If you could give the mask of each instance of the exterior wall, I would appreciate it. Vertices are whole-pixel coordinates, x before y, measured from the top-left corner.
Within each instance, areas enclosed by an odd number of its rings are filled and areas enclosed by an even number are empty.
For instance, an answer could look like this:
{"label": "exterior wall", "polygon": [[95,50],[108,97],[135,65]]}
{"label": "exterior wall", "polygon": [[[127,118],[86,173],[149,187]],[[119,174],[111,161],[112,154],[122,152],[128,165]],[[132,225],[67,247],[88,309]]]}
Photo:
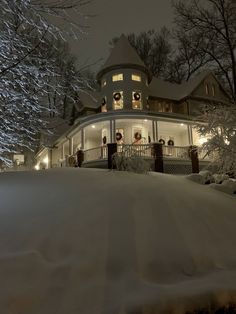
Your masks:
{"label": "exterior wall", "polygon": [[[113,110],[113,93],[123,91],[123,100],[124,98],[123,109],[126,110],[132,110],[132,92],[141,92],[142,96],[142,108],[147,109],[148,86],[147,85],[147,76],[143,72],[133,69],[117,69],[119,70],[114,70],[107,73],[102,77],[102,82],[105,78],[106,82],[106,86],[101,87],[101,99],[106,96],[107,102],[107,111]],[[120,74],[121,72],[123,75],[123,81],[118,81],[112,82],[112,76],[116,74]],[[133,81],[131,77],[132,74],[136,74],[141,76],[141,82]]]}

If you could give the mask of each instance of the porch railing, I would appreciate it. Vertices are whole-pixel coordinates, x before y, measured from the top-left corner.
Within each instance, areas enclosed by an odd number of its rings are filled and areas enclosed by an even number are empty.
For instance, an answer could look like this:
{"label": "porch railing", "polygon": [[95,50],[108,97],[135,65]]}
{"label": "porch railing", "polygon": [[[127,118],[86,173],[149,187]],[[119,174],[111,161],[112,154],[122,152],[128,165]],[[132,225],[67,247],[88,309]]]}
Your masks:
{"label": "porch railing", "polygon": [[[117,145],[117,153],[124,153],[125,157],[137,156],[145,158],[149,158],[153,157],[152,150],[152,144],[125,144],[121,145]],[[190,160],[189,150],[189,146],[167,146],[163,145],[163,157],[169,159]],[[99,160],[108,159],[108,153],[107,146],[101,146],[99,147],[92,148],[84,151],[84,162]],[[199,160],[206,160],[206,161],[210,160],[212,156],[207,155],[203,149],[199,149],[198,154]]]}

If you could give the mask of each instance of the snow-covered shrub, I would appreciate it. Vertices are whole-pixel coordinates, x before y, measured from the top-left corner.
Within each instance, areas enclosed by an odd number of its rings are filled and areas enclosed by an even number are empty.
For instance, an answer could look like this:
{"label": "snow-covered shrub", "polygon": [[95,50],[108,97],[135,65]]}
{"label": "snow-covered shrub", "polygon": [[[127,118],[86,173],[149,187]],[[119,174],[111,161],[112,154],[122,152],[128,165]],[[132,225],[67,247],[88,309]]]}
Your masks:
{"label": "snow-covered shrub", "polygon": [[226,174],[213,174],[214,181],[216,184],[220,184],[225,180],[229,179],[229,176]]}
{"label": "snow-covered shrub", "polygon": [[202,176],[204,180],[204,184],[209,184],[214,182],[214,178],[212,174],[209,170],[202,170],[204,171],[200,171],[199,174],[200,175]]}
{"label": "snow-covered shrub", "polygon": [[119,171],[129,171],[137,173],[146,173],[150,170],[150,166],[148,162],[146,162],[143,158],[136,155],[134,155],[130,157],[125,156],[125,153],[123,152],[119,153],[115,153],[113,156],[113,168],[117,169]]}
{"label": "snow-covered shrub", "polygon": [[203,170],[205,171],[200,171],[198,174],[196,173],[191,174],[187,176],[187,178],[197,183],[202,184],[209,184],[214,182],[214,178],[211,172],[207,170]]}
{"label": "snow-covered shrub", "polygon": [[203,145],[203,147],[211,157],[214,163],[214,167],[217,167],[217,173],[224,173],[228,174],[232,177],[236,177],[236,104],[231,104],[225,105],[218,103],[217,105],[211,104],[203,108],[203,114],[198,118],[204,123],[198,127],[198,133],[202,136],[208,139]]}

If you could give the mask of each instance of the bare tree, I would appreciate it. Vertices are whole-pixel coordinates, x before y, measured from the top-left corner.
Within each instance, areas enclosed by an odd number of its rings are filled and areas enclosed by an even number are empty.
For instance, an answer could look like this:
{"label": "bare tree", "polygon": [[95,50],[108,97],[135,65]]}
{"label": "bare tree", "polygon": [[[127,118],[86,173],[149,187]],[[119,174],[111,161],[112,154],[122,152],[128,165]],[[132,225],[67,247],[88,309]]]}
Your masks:
{"label": "bare tree", "polygon": [[[180,52],[184,58],[189,69],[188,71],[191,76],[192,68],[200,68],[207,64],[207,67],[213,69],[215,72],[223,81],[234,100],[236,99],[236,56],[235,52],[236,46],[236,6],[234,0],[191,0],[187,2],[182,0],[174,2],[175,14],[175,20],[178,30],[178,39],[183,51]],[[184,47],[188,48],[185,52]]]}
{"label": "bare tree", "polygon": [[[56,88],[53,87],[52,81],[61,80],[62,76],[56,55],[57,55],[55,48],[51,43],[63,38],[65,33],[59,26],[61,21],[70,23],[65,34],[72,33],[75,37],[81,30],[80,24],[69,20],[69,15],[67,10],[79,10],[80,6],[87,2],[83,0],[59,1],[13,0],[0,0],[0,44],[1,48],[0,55],[0,159],[6,162],[8,153],[12,152],[18,147],[26,147],[34,149],[38,132],[47,127],[47,118],[50,112],[56,108],[49,108],[45,105],[44,101],[49,89],[53,89],[57,95],[59,85],[55,84]],[[52,17],[58,20],[54,23],[51,22]],[[79,80],[77,82],[77,89],[79,89]],[[65,85],[60,92],[65,89]]]}

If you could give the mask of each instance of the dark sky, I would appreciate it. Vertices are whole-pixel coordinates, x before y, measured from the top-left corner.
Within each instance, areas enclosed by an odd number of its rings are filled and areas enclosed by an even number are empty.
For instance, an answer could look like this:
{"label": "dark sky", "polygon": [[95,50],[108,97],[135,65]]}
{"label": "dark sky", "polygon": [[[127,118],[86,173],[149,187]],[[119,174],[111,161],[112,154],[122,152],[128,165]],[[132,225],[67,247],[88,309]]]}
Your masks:
{"label": "dark sky", "polygon": [[96,69],[104,62],[108,55],[109,51],[109,40],[114,37],[131,32],[137,33],[144,30],[153,29],[158,29],[165,25],[167,26],[171,26],[173,15],[171,5],[171,0],[95,0],[83,9],[83,11],[89,14],[95,14],[96,16],[91,18],[86,22],[90,27],[88,30],[88,34],[83,36],[81,40],[71,42],[72,51],[78,58],[79,64],[83,64],[86,63],[91,64],[102,58],[104,59],[94,66],[93,69]]}

